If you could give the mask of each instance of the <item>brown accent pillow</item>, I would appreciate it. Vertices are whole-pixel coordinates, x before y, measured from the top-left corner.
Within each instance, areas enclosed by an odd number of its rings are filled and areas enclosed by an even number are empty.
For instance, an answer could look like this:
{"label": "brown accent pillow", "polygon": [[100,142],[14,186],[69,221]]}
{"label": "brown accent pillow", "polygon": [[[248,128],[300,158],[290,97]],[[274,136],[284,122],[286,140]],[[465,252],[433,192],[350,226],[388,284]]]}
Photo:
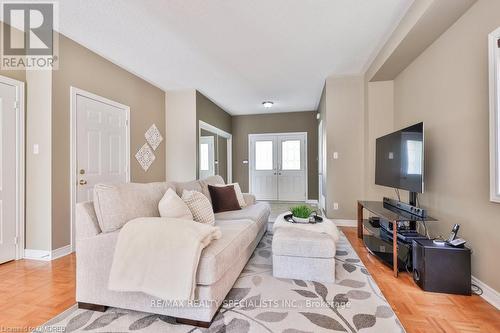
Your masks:
{"label": "brown accent pillow", "polygon": [[240,210],[241,208],[238,201],[235,190],[233,185],[221,187],[216,186],[208,185],[208,189],[211,197],[213,210],[215,214],[216,213],[235,210]]}

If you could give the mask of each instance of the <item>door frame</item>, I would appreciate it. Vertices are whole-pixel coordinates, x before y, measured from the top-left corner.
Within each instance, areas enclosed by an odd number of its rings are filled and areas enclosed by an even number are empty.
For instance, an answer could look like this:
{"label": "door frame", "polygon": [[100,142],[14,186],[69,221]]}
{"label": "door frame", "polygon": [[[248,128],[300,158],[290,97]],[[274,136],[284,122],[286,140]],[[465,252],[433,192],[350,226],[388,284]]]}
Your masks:
{"label": "door frame", "polygon": [[[211,132],[226,139],[227,143],[227,179],[227,183],[232,183],[232,134],[218,128],[212,125],[201,120],[199,120],[198,133],[198,139],[201,135],[201,130],[203,129],[207,131]],[[199,165],[199,156],[197,156],[198,162]],[[196,151],[200,151],[198,146]],[[199,175],[199,170],[197,170],[197,174]]]}
{"label": "door frame", "polygon": [[251,146],[251,142],[252,138],[256,138],[264,136],[277,136],[298,135],[303,135],[305,142],[305,152],[304,150],[305,156],[304,155],[305,163],[304,162],[305,169],[305,183],[306,203],[309,199],[308,186],[308,132],[282,132],[280,133],[256,133],[248,134],[248,183],[249,193],[252,193],[252,174],[253,156]]}
{"label": "door frame", "polygon": [[126,181],[131,182],[130,154],[130,133],[131,129],[130,118],[130,107],[128,106],[103,97],[73,86],[70,86],[70,206],[70,218],[71,222],[70,226],[71,250],[73,253],[75,250],[75,213],[77,193],[77,183],[78,179],[77,164],[77,117],[76,113],[77,109],[77,95],[98,101],[123,110],[126,114],[127,129],[126,132],[126,152],[125,159],[127,168],[126,169]]}
{"label": "door frame", "polygon": [[16,111],[16,260],[24,258],[25,240],[25,83],[23,82],[0,75],[0,82],[4,84],[12,86],[16,88],[16,99],[18,103],[15,107]]}

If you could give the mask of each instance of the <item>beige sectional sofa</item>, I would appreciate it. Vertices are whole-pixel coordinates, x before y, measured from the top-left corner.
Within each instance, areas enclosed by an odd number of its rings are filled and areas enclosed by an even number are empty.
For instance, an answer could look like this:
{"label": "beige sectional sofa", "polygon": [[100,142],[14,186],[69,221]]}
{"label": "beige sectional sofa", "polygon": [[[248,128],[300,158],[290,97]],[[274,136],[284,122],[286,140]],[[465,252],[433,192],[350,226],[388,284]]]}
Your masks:
{"label": "beige sectional sofa", "polygon": [[168,188],[175,189],[180,196],[184,189],[200,191],[208,197],[208,185],[224,183],[220,176],[214,176],[203,180],[182,183],[176,182],[141,184],[126,184],[108,187],[105,191],[94,196],[98,202],[87,202],[76,204],[76,246],[77,268],[76,298],[80,307],[103,311],[108,306],[159,314],[175,317],[181,322],[205,326],[209,324],[247,262],[266,230],[270,209],[268,204],[257,202],[252,195],[244,194],[246,206],[240,210],[215,214],[216,224],[222,230],[222,237],[214,241],[203,250],[198,267],[195,296],[198,304],[168,304],[146,294],[138,292],[115,292],[107,288],[112,261],[120,229],[108,232],[101,230],[112,230],[118,226],[112,224],[118,219],[134,219],[140,215],[159,216],[157,208],[158,203]]}

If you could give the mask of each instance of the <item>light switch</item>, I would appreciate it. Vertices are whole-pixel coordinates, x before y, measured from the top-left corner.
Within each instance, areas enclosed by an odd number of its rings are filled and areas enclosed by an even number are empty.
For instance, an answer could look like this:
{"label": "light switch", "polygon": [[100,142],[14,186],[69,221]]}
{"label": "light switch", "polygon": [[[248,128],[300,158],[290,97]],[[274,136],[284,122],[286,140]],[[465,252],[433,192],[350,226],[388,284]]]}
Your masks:
{"label": "light switch", "polygon": [[39,146],[38,144],[34,144],[33,147],[33,154],[38,155],[39,153]]}
{"label": "light switch", "polygon": [[334,152],[333,155],[333,159],[338,159],[339,157],[339,153],[338,152]]}
{"label": "light switch", "polygon": [[336,202],[333,203],[333,208],[334,210],[338,210],[339,208],[339,204]]}

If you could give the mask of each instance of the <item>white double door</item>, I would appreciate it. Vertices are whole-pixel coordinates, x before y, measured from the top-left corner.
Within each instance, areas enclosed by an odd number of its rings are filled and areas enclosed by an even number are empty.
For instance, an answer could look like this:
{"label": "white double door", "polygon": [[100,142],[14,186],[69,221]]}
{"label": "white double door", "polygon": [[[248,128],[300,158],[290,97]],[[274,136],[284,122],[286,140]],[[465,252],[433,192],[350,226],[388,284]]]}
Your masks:
{"label": "white double door", "polygon": [[307,133],[283,133],[281,134],[249,134],[250,151],[249,172],[249,181],[251,193],[255,195],[258,200],[305,201],[307,197]]}

